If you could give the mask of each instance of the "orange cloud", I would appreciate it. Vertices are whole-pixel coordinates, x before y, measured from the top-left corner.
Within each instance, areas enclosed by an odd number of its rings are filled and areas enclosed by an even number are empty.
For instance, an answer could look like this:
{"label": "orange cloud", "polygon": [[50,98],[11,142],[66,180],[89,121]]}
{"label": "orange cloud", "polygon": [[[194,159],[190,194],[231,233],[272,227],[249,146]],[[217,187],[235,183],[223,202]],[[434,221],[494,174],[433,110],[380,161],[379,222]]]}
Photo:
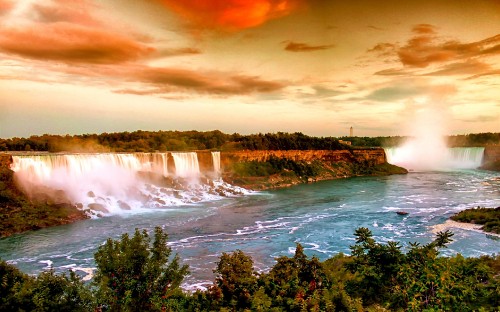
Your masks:
{"label": "orange cloud", "polygon": [[66,22],[89,26],[95,26],[102,24],[90,14],[96,8],[91,4],[84,0],[74,0],[69,3],[67,1],[57,0],[53,0],[53,2],[49,4],[45,3],[34,3],[32,9],[35,12],[36,20],[43,23]]}
{"label": "orange cloud", "polygon": [[284,49],[287,51],[294,52],[310,52],[314,51],[330,49],[331,48],[335,46],[333,45],[315,45],[317,46],[307,44],[305,43],[301,43],[290,41],[286,41],[287,44]]}
{"label": "orange cloud", "polygon": [[0,16],[7,13],[9,11],[13,8],[13,3],[11,1],[7,0],[0,0]]}
{"label": "orange cloud", "polygon": [[468,43],[462,43],[458,41],[453,41],[439,42],[433,26],[426,24],[421,24],[414,27],[413,32],[417,35],[409,40],[406,45],[400,48],[397,53],[402,64],[414,67],[426,67],[432,63],[437,63],[490,54],[496,54],[500,53],[500,34],[480,41]]}
{"label": "orange cloud", "polygon": [[104,64],[119,63],[135,60],[145,56],[154,51],[154,49],[119,34],[103,30],[62,22],[46,24],[35,24],[21,28],[5,28],[0,31],[0,51],[32,59],[58,61],[70,63],[87,63]]}
{"label": "orange cloud", "polygon": [[198,26],[227,31],[235,31],[258,26],[272,19],[278,18],[289,14],[296,8],[300,0],[197,0],[185,0],[181,1],[175,0],[160,0],[164,5],[192,23]]}

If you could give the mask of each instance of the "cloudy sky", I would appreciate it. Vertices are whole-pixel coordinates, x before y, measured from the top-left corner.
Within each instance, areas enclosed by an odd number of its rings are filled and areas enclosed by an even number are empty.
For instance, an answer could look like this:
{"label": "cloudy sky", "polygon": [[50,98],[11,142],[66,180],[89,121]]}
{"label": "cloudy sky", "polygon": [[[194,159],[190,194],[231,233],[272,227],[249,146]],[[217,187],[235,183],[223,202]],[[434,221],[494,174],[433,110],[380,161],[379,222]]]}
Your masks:
{"label": "cloudy sky", "polygon": [[437,125],[447,134],[500,131],[500,0],[441,0],[437,1],[367,0],[349,1],[329,0],[0,0],[0,138],[46,133],[71,134],[142,130],[220,130],[224,132],[254,133],[283,131],[322,136],[348,136],[350,126],[354,127],[355,135],[364,136],[409,134],[415,126]]}

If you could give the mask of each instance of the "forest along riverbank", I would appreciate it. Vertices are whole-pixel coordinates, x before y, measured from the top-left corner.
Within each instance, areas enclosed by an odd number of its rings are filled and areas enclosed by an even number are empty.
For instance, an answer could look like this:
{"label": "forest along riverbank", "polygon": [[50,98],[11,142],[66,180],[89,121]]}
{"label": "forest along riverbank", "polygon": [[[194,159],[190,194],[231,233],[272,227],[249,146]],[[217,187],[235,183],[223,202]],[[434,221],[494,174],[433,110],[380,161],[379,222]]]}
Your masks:
{"label": "forest along riverbank", "polygon": [[[214,178],[222,177],[225,182],[251,190],[261,190],[287,187],[301,183],[305,183],[357,176],[372,176],[408,173],[405,169],[387,163],[384,150],[380,148],[363,148],[361,149],[330,150],[274,151],[244,151],[222,152],[220,156],[220,170]],[[0,227],[0,238],[21,232],[70,223],[88,218],[88,215],[71,202],[63,191],[55,189],[48,192],[57,196],[44,196],[36,199],[28,197],[18,186],[14,178],[14,173],[11,169],[12,155],[5,153],[0,153],[0,188],[2,199],[0,203],[0,215],[3,221]],[[196,163],[198,174],[204,176],[203,180],[211,184],[209,179],[213,177],[214,160],[210,151],[196,152]],[[176,175],[181,168],[176,168],[175,163],[166,152],[164,156],[164,168],[170,168]],[[140,153],[151,158],[157,153]],[[209,171],[213,176],[205,175],[204,171]],[[168,174],[159,177],[164,180]],[[50,157],[50,153],[43,156]],[[133,174],[140,174],[139,170]]]}

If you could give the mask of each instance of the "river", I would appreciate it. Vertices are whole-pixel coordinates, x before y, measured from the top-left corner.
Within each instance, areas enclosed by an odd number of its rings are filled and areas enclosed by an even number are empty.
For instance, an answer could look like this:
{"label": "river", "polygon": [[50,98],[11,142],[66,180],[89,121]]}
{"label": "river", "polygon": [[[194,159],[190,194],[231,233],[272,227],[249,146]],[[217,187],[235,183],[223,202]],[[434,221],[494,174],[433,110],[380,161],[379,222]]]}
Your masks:
{"label": "river", "polygon": [[[349,246],[354,244],[353,231],[359,227],[369,227],[377,240],[383,242],[394,240],[400,241],[406,246],[408,242],[428,243],[434,238],[430,226],[442,223],[451,215],[461,210],[477,206],[492,207],[500,206],[500,179],[498,173],[478,170],[449,170],[451,171],[420,172],[382,177],[359,177],[299,185],[291,188],[261,192],[171,207],[133,210],[122,213],[17,235],[0,240],[0,258],[14,264],[25,272],[35,274],[52,266],[58,272],[73,269],[84,277],[89,269],[95,267],[93,256],[98,247],[109,237],[116,239],[123,233],[133,233],[135,228],[151,230],[156,226],[161,226],[168,232],[170,245],[190,267],[191,273],[183,286],[188,289],[210,283],[213,279],[212,269],[221,253],[240,249],[252,256],[258,269],[263,271],[274,264],[274,258],[283,255],[292,255],[296,242],[302,243],[308,256],[314,255],[324,260],[339,252],[350,253]],[[459,253],[466,256],[500,253],[500,240],[482,233],[454,228],[454,241],[441,254],[449,255]],[[404,216],[396,214],[400,209],[409,213]]]}

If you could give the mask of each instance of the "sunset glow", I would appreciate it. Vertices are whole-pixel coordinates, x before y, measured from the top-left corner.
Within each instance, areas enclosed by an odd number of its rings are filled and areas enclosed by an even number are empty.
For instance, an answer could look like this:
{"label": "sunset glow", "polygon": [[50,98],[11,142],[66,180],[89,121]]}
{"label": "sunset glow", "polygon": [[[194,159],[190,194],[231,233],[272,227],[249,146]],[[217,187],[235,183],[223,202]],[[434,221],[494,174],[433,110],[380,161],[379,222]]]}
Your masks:
{"label": "sunset glow", "polygon": [[324,136],[345,136],[354,127],[356,135],[363,136],[411,134],[409,124],[417,120],[418,112],[424,110],[436,112],[446,134],[500,131],[500,3],[494,0],[466,1],[449,0],[432,2],[390,0],[345,2],[309,0],[191,0],[187,1],[79,0],[75,1],[53,0],[0,0],[0,138],[46,133],[71,134],[142,130],[214,130],[245,133],[285,131]]}

